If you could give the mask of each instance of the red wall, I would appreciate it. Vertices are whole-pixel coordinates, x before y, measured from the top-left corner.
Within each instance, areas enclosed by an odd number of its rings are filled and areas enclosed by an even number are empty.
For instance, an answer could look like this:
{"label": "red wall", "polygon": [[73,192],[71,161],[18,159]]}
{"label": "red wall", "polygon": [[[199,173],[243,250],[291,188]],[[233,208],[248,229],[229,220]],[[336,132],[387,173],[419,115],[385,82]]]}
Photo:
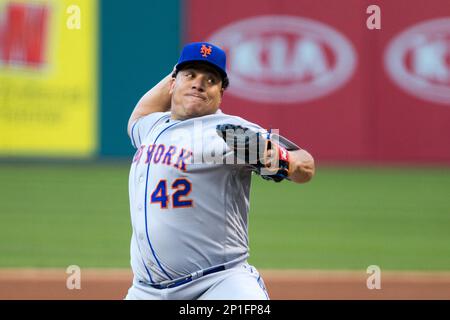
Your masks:
{"label": "red wall", "polygon": [[[266,0],[226,1],[190,0],[186,8],[187,12],[186,41],[213,41],[227,51],[231,85],[224,98],[222,108],[224,112],[238,115],[267,127],[278,128],[281,133],[311,152],[318,160],[341,161],[374,161],[439,162],[450,163],[450,6],[447,0],[415,0],[375,1],[381,9],[381,30],[369,30],[366,26],[366,8],[375,2],[360,0],[335,1],[331,0]],[[393,60],[408,76],[395,81],[385,66],[389,46],[405,30],[410,30],[393,50]],[[410,29],[421,22],[431,23],[416,30]],[[404,74],[396,69],[391,73]],[[446,20],[435,21],[446,16]]]}

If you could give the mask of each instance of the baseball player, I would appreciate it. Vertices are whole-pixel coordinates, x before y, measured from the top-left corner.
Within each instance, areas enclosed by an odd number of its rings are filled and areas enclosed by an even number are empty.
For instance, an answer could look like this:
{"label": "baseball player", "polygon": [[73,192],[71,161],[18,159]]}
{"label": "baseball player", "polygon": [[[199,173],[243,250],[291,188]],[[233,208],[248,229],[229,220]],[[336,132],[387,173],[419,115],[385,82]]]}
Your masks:
{"label": "baseball player", "polygon": [[269,132],[257,125],[239,117],[225,114],[220,109],[221,99],[229,83],[226,70],[226,54],[221,48],[206,42],[186,44],[173,71],[140,99],[129,119],[128,132],[132,144],[137,150],[133,158],[129,178],[129,193],[132,228],[131,249],[131,265],[134,275],[133,283],[125,299],[210,299],[219,300],[238,299],[242,300],[269,299],[263,280],[256,269],[246,262],[249,256],[248,237],[248,220],[250,185],[252,172],[266,179],[276,181],[288,180],[298,183],[308,182],[314,174],[314,160],[309,153],[278,134],[277,139]]}

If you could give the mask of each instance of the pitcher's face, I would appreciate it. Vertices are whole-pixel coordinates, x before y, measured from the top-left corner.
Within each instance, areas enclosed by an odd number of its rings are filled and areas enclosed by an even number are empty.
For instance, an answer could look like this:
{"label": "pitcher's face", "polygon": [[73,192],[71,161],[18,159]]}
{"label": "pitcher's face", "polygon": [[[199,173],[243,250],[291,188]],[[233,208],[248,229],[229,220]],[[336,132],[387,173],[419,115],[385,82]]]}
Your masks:
{"label": "pitcher's face", "polygon": [[206,64],[191,64],[183,68],[172,81],[170,92],[172,94],[171,107],[172,118],[181,120],[213,114],[217,111],[220,105],[224,91],[220,74],[212,67]]}

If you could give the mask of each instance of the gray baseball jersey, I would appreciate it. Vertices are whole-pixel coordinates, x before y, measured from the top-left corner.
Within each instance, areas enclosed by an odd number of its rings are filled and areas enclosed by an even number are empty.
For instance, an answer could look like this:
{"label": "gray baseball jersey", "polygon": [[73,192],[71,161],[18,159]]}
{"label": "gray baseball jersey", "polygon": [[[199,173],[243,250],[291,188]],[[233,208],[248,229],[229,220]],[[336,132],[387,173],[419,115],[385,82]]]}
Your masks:
{"label": "gray baseball jersey", "polygon": [[235,124],[262,130],[259,126],[238,117],[224,114],[220,110],[215,114],[184,120],[172,120],[169,112],[159,112],[140,118],[131,127],[131,142],[137,150],[134,156],[129,177],[129,191],[131,218],[133,231],[131,242],[131,264],[135,277],[140,283],[157,284],[166,282],[216,266],[244,263],[249,255],[248,240],[248,219],[251,170],[247,165],[234,162],[231,151],[215,131],[216,125],[226,123]]}

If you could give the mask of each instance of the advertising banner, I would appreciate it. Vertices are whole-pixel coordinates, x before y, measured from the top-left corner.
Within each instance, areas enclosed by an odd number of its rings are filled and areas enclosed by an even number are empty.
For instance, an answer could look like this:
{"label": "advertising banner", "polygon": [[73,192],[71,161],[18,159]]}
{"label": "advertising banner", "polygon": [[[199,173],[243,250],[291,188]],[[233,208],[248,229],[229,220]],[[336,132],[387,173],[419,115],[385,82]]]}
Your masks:
{"label": "advertising banner", "polygon": [[[222,110],[226,113],[236,114],[269,128],[277,128],[283,134],[311,152],[320,161],[329,161],[450,162],[450,8],[446,0],[421,1],[417,0],[378,1],[378,16],[374,17],[370,1],[358,0],[335,1],[287,0],[274,1],[261,0],[214,2],[203,0],[190,0],[187,9],[186,41],[209,41],[224,48],[227,53],[230,83],[223,100]],[[375,18],[380,28],[371,28]]]}
{"label": "advertising banner", "polygon": [[34,1],[0,0],[0,155],[6,156],[89,157],[96,153],[97,145],[97,52],[98,35],[97,28],[97,0],[46,0]]}

